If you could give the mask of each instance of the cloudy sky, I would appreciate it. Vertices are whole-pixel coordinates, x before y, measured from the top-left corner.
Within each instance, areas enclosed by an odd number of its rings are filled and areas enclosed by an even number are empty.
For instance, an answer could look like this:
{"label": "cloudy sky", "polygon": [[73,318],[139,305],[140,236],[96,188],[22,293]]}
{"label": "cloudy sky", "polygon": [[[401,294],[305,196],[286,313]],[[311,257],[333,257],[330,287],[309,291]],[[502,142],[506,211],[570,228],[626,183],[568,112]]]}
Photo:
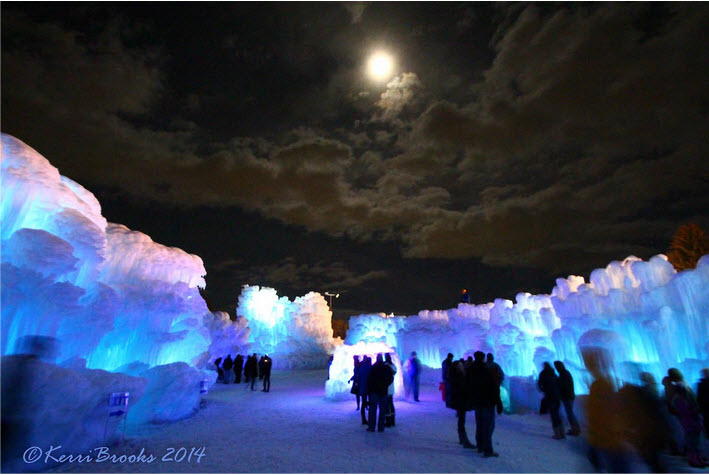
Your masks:
{"label": "cloudy sky", "polygon": [[[709,4],[703,3],[455,3],[451,2],[271,3],[91,3],[2,3],[2,130],[34,147],[65,175],[84,185],[99,198],[106,218],[150,235],[154,240],[202,256],[207,270],[207,293],[214,307],[232,311],[243,284],[271,286],[291,298],[313,291],[342,293],[335,303],[336,317],[368,312],[405,313],[456,306],[461,287],[467,288],[475,304],[521,292],[550,293],[556,277],[582,275],[632,254],[644,258],[666,251],[677,226],[692,221],[709,230]],[[375,77],[367,67],[376,52],[388,54],[391,70]]]}

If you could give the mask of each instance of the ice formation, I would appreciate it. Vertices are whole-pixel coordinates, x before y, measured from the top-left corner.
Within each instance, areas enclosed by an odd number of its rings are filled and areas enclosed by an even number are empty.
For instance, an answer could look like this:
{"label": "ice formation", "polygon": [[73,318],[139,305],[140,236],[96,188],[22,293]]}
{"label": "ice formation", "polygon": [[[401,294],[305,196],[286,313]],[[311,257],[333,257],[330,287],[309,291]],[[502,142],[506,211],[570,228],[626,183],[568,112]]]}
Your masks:
{"label": "ice formation", "polygon": [[277,368],[325,367],[329,355],[335,354],[327,390],[330,397],[348,394],[352,354],[374,352],[368,344],[396,351],[399,362],[416,350],[423,365],[437,369],[448,351],[462,358],[477,350],[493,353],[507,375],[506,389],[513,401],[533,392],[534,378],[543,361],[562,360],[576,376],[577,392],[588,388],[580,350],[586,346],[609,349],[615,359],[614,371],[618,380],[636,382],[639,370],[652,372],[659,381],[668,367],[679,367],[690,381],[709,363],[709,256],[705,256],[694,270],[677,273],[661,254],[645,262],[632,256],[592,272],[588,283],[578,275],[558,280],[550,295],[518,294],[515,302],[501,299],[482,305],[461,304],[449,310],[424,310],[410,317],[376,314],[352,317],[345,342],[332,338],[331,313],[324,297],[315,291],[291,301],[270,288],[243,286],[234,322],[224,313],[209,313],[199,291],[205,272],[201,258],[153,242],[148,236],[117,224],[107,223],[93,194],[62,175],[43,157],[17,139],[2,134],[2,254],[2,355],[17,353],[23,336],[38,335],[55,338],[60,344],[50,361],[75,372],[91,368],[124,372],[160,382],[164,370],[149,370],[164,366],[175,372],[184,362],[200,368],[221,355],[243,353],[270,354]]}
{"label": "ice formation", "polygon": [[[112,392],[130,392],[131,422],[164,421],[191,415],[199,401],[200,381],[213,381],[216,375],[189,367],[205,363],[209,355],[210,335],[202,320],[209,312],[197,286],[204,286],[204,265],[199,257],[154,242],[146,235],[106,221],[96,198],[80,185],[63,176],[46,159],[19,140],[2,133],[1,164],[2,192],[0,205],[1,219],[2,335],[3,421],[14,418],[28,427],[21,442],[62,444],[65,449],[78,451],[101,442],[109,397]],[[19,455],[3,447],[3,462],[17,460]],[[25,341],[43,342],[27,351]],[[13,397],[19,384],[22,398]]]}
{"label": "ice formation", "polygon": [[512,398],[516,393],[534,391],[534,379],[544,361],[561,360],[575,375],[576,390],[581,394],[587,391],[588,381],[581,354],[581,347],[607,348],[614,357],[613,372],[618,382],[638,383],[639,371],[649,371],[659,382],[669,367],[678,367],[690,381],[698,377],[700,369],[709,365],[709,256],[703,256],[696,269],[677,273],[664,255],[656,255],[647,262],[632,256],[592,272],[588,283],[583,277],[560,278],[550,295],[517,294],[516,302],[501,299],[482,305],[459,304],[457,308],[433,311],[425,310],[409,317],[374,314],[351,317],[345,345],[361,342],[382,342],[395,349],[402,358],[415,350],[423,364],[437,369],[449,351],[457,358],[466,357],[477,350],[492,352],[508,376],[506,384]]}
{"label": "ice formation", "polygon": [[[251,330],[249,327],[249,320],[244,317],[232,321],[228,313],[223,311],[217,311],[205,316],[204,323],[211,335],[211,343],[209,348],[210,358],[209,363],[213,363],[219,356],[223,358],[230,354],[232,358],[239,354],[245,355],[251,353],[250,349],[249,338]],[[210,365],[209,369],[215,368]]]}
{"label": "ice formation", "polygon": [[336,347],[341,344],[341,338],[334,338],[331,321],[332,314],[324,297],[316,292],[310,292],[304,296],[296,297],[292,302],[285,296],[279,298],[275,289],[264,287],[244,285],[240,294],[236,311],[238,320],[246,318],[250,331],[248,338],[251,351],[260,355],[267,354],[272,357],[274,368],[323,368]]}
{"label": "ice formation", "polygon": [[199,257],[154,242],[147,236],[120,225],[107,223],[96,198],[80,185],[63,176],[41,155],[17,139],[3,133],[2,138],[2,257],[2,354],[14,354],[21,337],[28,335],[41,335],[56,338],[60,343],[55,361],[78,357],[85,359],[89,368],[112,370],[136,360],[152,366],[182,361],[190,362],[208,350],[210,335],[201,320],[208,311],[197,286],[204,286],[204,265]]}

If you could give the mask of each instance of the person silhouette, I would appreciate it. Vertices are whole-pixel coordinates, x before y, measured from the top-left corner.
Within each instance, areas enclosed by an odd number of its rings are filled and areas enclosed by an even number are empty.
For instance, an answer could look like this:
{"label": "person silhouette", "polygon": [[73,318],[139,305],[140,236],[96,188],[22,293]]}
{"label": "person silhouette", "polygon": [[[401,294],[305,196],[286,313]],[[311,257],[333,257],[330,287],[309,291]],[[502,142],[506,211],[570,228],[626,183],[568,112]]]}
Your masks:
{"label": "person silhouette", "polygon": [[272,363],[272,359],[265,355],[263,358],[263,364],[262,368],[263,376],[263,392],[269,392],[271,383],[270,382]]}

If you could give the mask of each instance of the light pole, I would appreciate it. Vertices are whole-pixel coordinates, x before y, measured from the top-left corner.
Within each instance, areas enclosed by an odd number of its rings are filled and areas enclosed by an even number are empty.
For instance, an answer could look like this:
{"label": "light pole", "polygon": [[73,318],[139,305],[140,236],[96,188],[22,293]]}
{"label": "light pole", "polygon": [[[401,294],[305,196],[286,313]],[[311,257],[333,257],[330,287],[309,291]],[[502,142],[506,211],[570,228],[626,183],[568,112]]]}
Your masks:
{"label": "light pole", "polygon": [[336,293],[325,292],[325,295],[329,297],[329,304],[331,312],[333,312],[334,314],[332,302],[333,297],[338,298],[339,298],[339,293],[334,294]]}

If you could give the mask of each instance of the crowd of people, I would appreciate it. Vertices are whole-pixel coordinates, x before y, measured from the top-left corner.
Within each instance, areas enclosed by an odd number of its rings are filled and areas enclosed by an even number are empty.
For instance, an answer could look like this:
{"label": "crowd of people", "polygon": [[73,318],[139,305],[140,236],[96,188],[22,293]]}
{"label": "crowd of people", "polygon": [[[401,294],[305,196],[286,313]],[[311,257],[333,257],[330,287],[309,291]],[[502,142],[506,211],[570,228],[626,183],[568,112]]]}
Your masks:
{"label": "crowd of people", "polygon": [[704,369],[695,394],[678,368],[670,368],[661,382],[665,391],[661,394],[654,376],[646,371],[640,374],[640,384],[624,384],[619,388],[608,369],[608,356],[597,350],[583,352],[584,362],[593,379],[587,400],[585,411],[588,426],[586,435],[590,447],[589,459],[598,471],[627,472],[630,468],[630,450],[634,451],[654,473],[668,473],[667,458],[662,454],[683,455],[691,467],[705,468],[709,465],[706,457],[700,451],[700,441],[702,429],[709,438],[709,429],[706,422],[709,417],[709,369]]}
{"label": "crowd of people", "polygon": [[379,432],[383,432],[386,427],[391,427],[395,425],[395,410],[393,398],[394,392],[394,377],[397,371],[396,366],[393,362],[390,354],[380,354],[376,355],[376,360],[373,365],[371,359],[368,355],[361,356],[357,355],[353,356],[354,364],[353,376],[349,381],[353,383],[351,391],[356,396],[357,408],[360,412],[363,425],[367,425],[367,431],[374,432],[375,428]]}
{"label": "crowd of people", "polygon": [[[551,417],[554,439],[564,439],[566,434],[574,436],[581,435],[580,427],[573,410],[575,395],[574,383],[572,375],[561,361],[554,361],[554,368],[547,362],[543,362],[543,368],[538,377],[538,387],[544,396],[540,408],[540,413],[549,413]],[[560,408],[563,405],[570,427],[569,431],[565,433],[564,425],[560,415]]]}
{"label": "crowd of people", "polygon": [[[503,408],[500,393],[500,387],[504,379],[504,373],[500,366],[495,362],[492,353],[487,353],[487,360],[484,352],[477,351],[466,359],[453,360],[453,354],[449,353],[441,365],[441,388],[446,407],[456,410],[457,422],[457,428],[459,443],[465,448],[475,449],[485,457],[499,457],[498,453],[493,450],[492,438],[495,426],[495,414],[502,414]],[[474,410],[476,427],[475,436],[475,445],[469,440],[466,429],[466,413]]]}
{"label": "crowd of people", "polygon": [[226,384],[232,383],[237,384],[241,383],[243,371],[244,383],[249,384],[252,391],[253,391],[257,379],[263,382],[263,392],[269,392],[272,363],[272,359],[267,355],[262,355],[260,360],[255,352],[253,355],[247,355],[246,361],[240,353],[234,358],[229,354],[223,359],[220,357],[213,362],[218,373],[217,381]]}
{"label": "crowd of people", "polygon": [[[631,470],[629,451],[635,452],[655,474],[667,472],[665,453],[684,456],[692,467],[702,468],[709,467],[709,462],[700,449],[701,433],[709,439],[709,369],[704,368],[695,392],[677,368],[670,368],[661,383],[664,389],[661,393],[653,374],[640,373],[641,384],[619,384],[610,371],[612,357],[606,352],[594,349],[581,351],[585,365],[593,379],[584,407],[585,424],[583,432],[589,447],[588,458],[598,471],[625,472]],[[492,444],[496,416],[504,411],[500,389],[506,375],[491,353],[476,352],[471,356],[455,360],[451,352],[441,364],[441,390],[445,406],[456,411],[458,439],[463,448],[475,449],[485,457],[499,457]],[[355,396],[362,423],[370,433],[395,426],[394,383],[397,368],[390,354],[379,353],[374,360],[368,355],[354,355],[351,393]],[[575,393],[573,376],[561,361],[543,363],[537,382],[538,388],[543,395],[539,412],[550,416],[554,440],[581,435],[582,429],[574,411]],[[246,382],[253,390],[257,379],[263,381],[263,392],[269,392],[272,361],[267,355],[254,355],[219,358],[214,362],[219,381],[225,384]],[[415,351],[404,363],[405,397],[419,403],[419,382],[422,368]],[[471,442],[466,431],[466,414],[474,410],[475,424],[475,443]],[[570,429],[566,431],[561,411],[562,406]]]}
{"label": "crowd of people", "polygon": [[[619,390],[608,372],[608,364],[588,352],[583,355],[586,366],[593,379],[584,409],[586,423],[584,431],[589,447],[588,458],[598,471],[627,472],[631,469],[629,451],[633,449],[654,473],[668,472],[662,453],[685,456],[691,466],[701,468],[709,466],[700,449],[701,430],[709,439],[709,369],[704,369],[695,393],[678,370],[672,367],[663,380],[664,394],[661,394],[651,373],[641,373],[642,385],[625,384]],[[477,351],[471,356],[455,360],[451,352],[441,364],[441,391],[446,407],[456,410],[458,439],[463,448],[475,449],[485,457],[499,457],[492,444],[496,416],[504,411],[500,389],[506,376],[492,354]],[[395,410],[393,400],[395,367],[389,354],[378,354],[373,365],[370,356],[354,356],[354,374],[350,380],[362,422],[371,431],[395,425]],[[543,395],[539,412],[550,416],[554,440],[583,434],[573,406],[576,398],[573,376],[561,361],[543,363],[537,382],[538,388]],[[418,385],[421,368],[415,351],[404,365],[406,398],[419,401]],[[475,414],[475,443],[471,442],[466,431],[466,414],[471,411]],[[567,432],[561,413],[562,406],[569,428]]]}

